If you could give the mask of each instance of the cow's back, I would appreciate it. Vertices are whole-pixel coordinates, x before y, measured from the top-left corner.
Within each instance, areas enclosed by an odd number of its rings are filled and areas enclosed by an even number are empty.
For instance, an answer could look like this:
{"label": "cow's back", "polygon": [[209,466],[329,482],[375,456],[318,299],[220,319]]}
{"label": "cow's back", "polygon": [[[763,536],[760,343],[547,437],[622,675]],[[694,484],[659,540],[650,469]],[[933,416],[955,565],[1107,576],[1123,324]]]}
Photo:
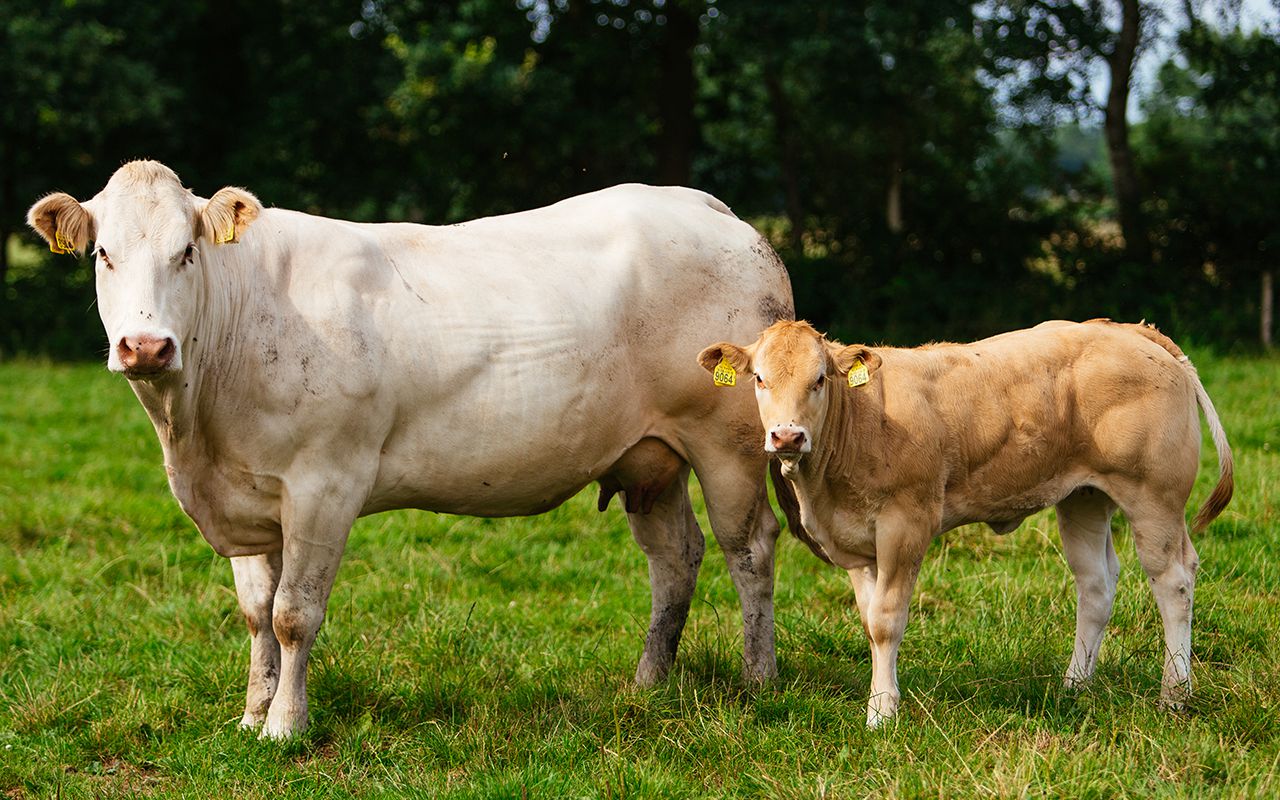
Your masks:
{"label": "cow's back", "polygon": [[[792,312],[789,278],[767,242],[714,198],[695,190],[627,185],[578,197],[542,209],[441,227],[330,222],[333,235],[299,236],[291,296],[309,298],[307,334],[333,337],[316,349],[338,360],[323,367],[342,388],[311,403],[318,424],[359,418],[360,439],[379,439],[379,473],[367,510],[407,506],[485,515],[531,513],[552,507],[593,479],[643,436],[660,438],[686,457],[681,444],[690,420],[732,405],[730,416],[748,427],[756,417],[749,392],[710,392],[695,357],[707,337],[745,338]],[[336,266],[325,254],[347,253]]]}

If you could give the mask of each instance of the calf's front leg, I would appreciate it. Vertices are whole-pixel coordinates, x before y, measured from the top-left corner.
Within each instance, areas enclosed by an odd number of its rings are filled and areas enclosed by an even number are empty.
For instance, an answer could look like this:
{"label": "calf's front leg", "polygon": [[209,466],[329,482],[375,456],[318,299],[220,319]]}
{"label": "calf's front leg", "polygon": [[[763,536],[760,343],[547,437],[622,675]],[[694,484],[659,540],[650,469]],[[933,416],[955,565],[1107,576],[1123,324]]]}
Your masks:
{"label": "calf's front leg", "polygon": [[864,612],[864,625],[871,644],[872,676],[867,712],[867,727],[875,728],[896,715],[900,704],[900,694],[896,669],[898,653],[907,622],[911,597],[930,535],[904,522],[902,515],[884,515],[877,523],[876,549],[877,555],[875,566],[869,574],[864,572],[855,583],[855,593],[860,586],[864,592],[871,587],[867,578],[874,573],[874,589]]}
{"label": "calf's front leg", "polygon": [[326,605],[351,527],[359,510],[359,501],[331,486],[316,486],[300,488],[290,487],[282,508],[282,522],[284,542],[280,580],[273,599],[272,628],[281,648],[279,688],[271,702],[261,734],[262,738],[284,739],[300,733],[308,723],[306,676],[308,658],[325,614]]}

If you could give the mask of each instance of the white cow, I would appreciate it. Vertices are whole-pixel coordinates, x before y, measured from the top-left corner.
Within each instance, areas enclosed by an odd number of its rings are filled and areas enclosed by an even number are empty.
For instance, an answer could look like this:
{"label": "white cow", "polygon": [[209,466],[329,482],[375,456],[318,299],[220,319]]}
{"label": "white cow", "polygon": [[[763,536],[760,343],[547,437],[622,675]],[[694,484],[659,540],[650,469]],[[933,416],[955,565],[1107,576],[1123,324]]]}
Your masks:
{"label": "white cow", "polygon": [[546,208],[449,226],[353,223],[267,207],[242,188],[224,188],[207,200],[194,196],[165,165],[143,160],[122,166],[98,195],[83,204],[59,192],[32,206],[27,220],[58,252],[82,252],[93,240],[98,305],[109,340],[108,368],[126,375],[159,434],[172,492],[212,547],[230,560],[252,643],[244,726],[262,726],[263,737],[288,737],[307,725],[306,666],[351,526],[358,516],[401,507],[486,516],[531,515],[553,508],[595,480],[601,484],[601,508],[621,490],[634,536],[650,562],[652,617],[635,680],[650,685],[667,675],[683,628],[705,546],[686,491],[691,466],[704,488],[710,520],[743,604],[745,676],[759,680],[776,675],[772,602],[776,520],[767,502],[762,431],[750,391],[717,392],[707,386],[693,357],[710,336],[739,341],[794,313],[788,274],[767,243],[717,199],[690,189],[625,185],[566,200]]}

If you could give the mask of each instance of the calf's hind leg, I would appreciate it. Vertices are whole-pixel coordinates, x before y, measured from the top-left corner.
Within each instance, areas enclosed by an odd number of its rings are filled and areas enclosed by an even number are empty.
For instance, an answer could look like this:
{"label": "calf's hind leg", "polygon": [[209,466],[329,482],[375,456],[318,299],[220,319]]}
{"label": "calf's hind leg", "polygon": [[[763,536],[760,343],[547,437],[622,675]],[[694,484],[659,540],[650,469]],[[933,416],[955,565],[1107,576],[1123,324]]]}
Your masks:
{"label": "calf's hind leg", "polygon": [[281,557],[279,553],[230,558],[239,604],[249,629],[251,640],[250,663],[245,708],[240,724],[241,728],[255,728],[265,721],[269,707],[277,689],[280,669],[280,645],[274,633],[272,615],[274,597],[281,574]]}
{"label": "calf's hind leg", "polygon": [[1191,693],[1191,627],[1195,582],[1199,564],[1198,556],[1190,539],[1180,505],[1175,509],[1143,503],[1131,513],[1126,509],[1132,527],[1139,560],[1147,575],[1160,612],[1164,629],[1165,650],[1161,697],[1161,704],[1173,710],[1181,709]]}
{"label": "calf's hind leg", "polygon": [[1119,567],[1109,524],[1117,506],[1106,494],[1096,489],[1087,487],[1076,491],[1057,504],[1058,525],[1066,559],[1074,575],[1077,593],[1076,629],[1072,658],[1066,672],[1064,683],[1067,688],[1078,688],[1088,681],[1094,673],[1106,628],[1111,616],[1119,572]]}

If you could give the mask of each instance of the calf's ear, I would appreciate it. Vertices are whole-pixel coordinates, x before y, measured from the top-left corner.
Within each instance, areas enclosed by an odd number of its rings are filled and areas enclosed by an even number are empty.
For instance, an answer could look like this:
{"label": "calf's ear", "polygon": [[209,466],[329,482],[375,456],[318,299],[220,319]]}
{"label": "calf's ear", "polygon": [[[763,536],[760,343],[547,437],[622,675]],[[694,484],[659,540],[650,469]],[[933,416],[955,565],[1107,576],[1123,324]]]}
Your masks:
{"label": "calf's ear", "polygon": [[708,371],[713,373],[722,360],[726,361],[738,372],[746,373],[751,371],[751,355],[748,348],[743,348],[726,342],[722,342],[710,346],[701,351],[697,358],[700,365]]}
{"label": "calf's ear", "polygon": [[242,232],[255,220],[262,210],[262,205],[252,193],[236,187],[225,187],[216,193],[209,199],[200,213],[200,235],[217,244],[237,243]]}
{"label": "calf's ear", "polygon": [[875,372],[881,365],[882,359],[874,350],[863,345],[842,345],[838,343],[828,342],[827,347],[837,372],[841,375],[847,377],[850,370],[856,367],[859,362],[866,367],[868,377]]}
{"label": "calf's ear", "polygon": [[53,253],[82,255],[89,240],[96,236],[96,226],[93,218],[87,209],[67,193],[52,193],[40,199],[28,211],[27,222],[48,244]]}

